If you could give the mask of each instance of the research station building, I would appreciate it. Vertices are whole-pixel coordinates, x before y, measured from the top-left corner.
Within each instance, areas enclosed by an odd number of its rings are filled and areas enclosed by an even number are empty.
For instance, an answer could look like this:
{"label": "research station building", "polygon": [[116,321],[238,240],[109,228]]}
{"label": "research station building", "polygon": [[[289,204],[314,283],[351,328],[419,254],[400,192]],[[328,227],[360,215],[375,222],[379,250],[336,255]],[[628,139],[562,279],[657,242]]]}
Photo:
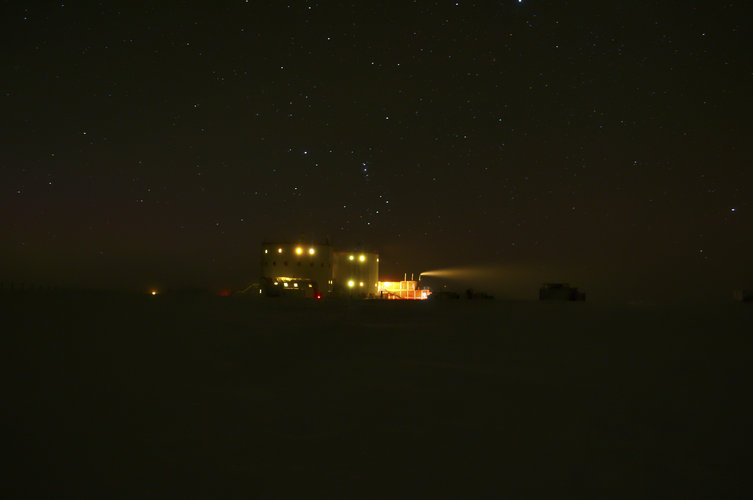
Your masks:
{"label": "research station building", "polygon": [[261,246],[261,293],[271,296],[298,296],[316,298],[335,296],[366,298],[378,297],[379,257],[377,252],[358,250],[336,250],[329,244],[294,242],[264,242]]}

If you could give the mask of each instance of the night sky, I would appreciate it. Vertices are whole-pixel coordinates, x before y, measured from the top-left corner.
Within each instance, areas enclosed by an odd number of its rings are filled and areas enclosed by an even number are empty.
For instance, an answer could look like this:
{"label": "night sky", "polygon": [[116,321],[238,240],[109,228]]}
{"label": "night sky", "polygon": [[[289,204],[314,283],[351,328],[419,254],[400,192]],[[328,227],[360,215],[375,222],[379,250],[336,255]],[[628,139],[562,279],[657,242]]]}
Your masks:
{"label": "night sky", "polygon": [[596,299],[599,295],[631,300],[657,295],[731,297],[732,289],[753,287],[753,3],[746,1],[626,1],[272,2],[253,1],[160,3],[3,1],[1,11],[0,148],[0,281],[140,290],[153,286],[242,287],[259,278],[259,244],[264,240],[332,240],[336,247],[360,245],[380,251],[382,278],[452,266],[494,267],[500,281],[537,287],[541,279],[573,282]]}

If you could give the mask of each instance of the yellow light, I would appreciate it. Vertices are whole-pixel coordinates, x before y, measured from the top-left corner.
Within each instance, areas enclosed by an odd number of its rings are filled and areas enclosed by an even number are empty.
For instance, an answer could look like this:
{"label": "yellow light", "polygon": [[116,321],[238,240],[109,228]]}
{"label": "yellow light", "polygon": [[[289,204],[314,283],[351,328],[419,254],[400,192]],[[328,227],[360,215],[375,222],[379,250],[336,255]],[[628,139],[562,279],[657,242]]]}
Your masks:
{"label": "yellow light", "polygon": [[157,295],[158,292],[156,290],[152,290],[151,293],[152,296]]}
{"label": "yellow light", "polygon": [[348,287],[353,288],[355,286],[355,282],[353,280],[349,280],[347,284],[348,284]]}
{"label": "yellow light", "polygon": [[366,260],[365,255],[360,255],[359,257],[359,261],[364,262]]}
{"label": "yellow light", "polygon": [[296,287],[298,287],[298,283],[294,283],[294,287],[298,288]]}
{"label": "yellow light", "polygon": [[315,249],[312,247],[308,249],[310,250],[308,251],[310,255],[314,255],[315,253]]}
{"label": "yellow light", "polygon": [[301,255],[303,253],[303,249],[301,247],[297,247],[295,251],[297,255]]}
{"label": "yellow light", "polygon": [[284,251],[283,250],[282,248],[278,248],[277,250],[278,254],[280,254]]}
{"label": "yellow light", "polygon": [[363,282],[359,282],[359,286],[362,287],[364,286],[364,283]]}
{"label": "yellow light", "polygon": [[349,258],[349,260],[352,260],[350,261],[354,260],[354,256],[352,255],[350,255]]}
{"label": "yellow light", "polygon": [[266,255],[268,253],[268,249],[265,249],[264,252]]}
{"label": "yellow light", "polygon": [[284,287],[288,287],[288,283],[286,282],[284,282],[283,285]]}

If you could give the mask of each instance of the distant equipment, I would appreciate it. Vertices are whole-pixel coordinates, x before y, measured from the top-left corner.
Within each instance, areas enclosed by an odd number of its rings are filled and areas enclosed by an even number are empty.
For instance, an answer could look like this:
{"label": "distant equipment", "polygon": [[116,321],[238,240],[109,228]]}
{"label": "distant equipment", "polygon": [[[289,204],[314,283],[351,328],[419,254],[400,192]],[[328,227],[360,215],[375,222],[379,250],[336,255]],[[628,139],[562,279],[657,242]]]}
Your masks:
{"label": "distant equipment", "polygon": [[477,292],[470,288],[466,290],[465,294],[466,298],[471,300],[480,299],[491,299],[495,298],[491,295],[485,292]]}
{"label": "distant equipment", "polygon": [[428,298],[435,301],[443,300],[448,299],[453,300],[460,299],[460,294],[456,292],[452,291],[438,291],[440,292],[435,292],[431,294]]}
{"label": "distant equipment", "polygon": [[572,301],[585,301],[585,293],[580,291],[575,287],[573,287],[566,283],[546,283],[539,289],[539,300],[549,300]]}

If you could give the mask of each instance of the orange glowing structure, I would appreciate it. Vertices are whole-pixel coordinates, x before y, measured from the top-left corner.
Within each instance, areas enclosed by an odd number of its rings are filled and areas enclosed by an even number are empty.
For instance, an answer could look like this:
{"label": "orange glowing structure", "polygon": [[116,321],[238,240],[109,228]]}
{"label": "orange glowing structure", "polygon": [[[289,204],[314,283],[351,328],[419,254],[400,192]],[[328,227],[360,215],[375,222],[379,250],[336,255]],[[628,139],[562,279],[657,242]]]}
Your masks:
{"label": "orange glowing structure", "polygon": [[379,297],[385,299],[396,299],[419,300],[426,300],[432,292],[430,290],[417,288],[417,281],[397,281],[393,282],[389,281],[380,281],[378,284]]}

